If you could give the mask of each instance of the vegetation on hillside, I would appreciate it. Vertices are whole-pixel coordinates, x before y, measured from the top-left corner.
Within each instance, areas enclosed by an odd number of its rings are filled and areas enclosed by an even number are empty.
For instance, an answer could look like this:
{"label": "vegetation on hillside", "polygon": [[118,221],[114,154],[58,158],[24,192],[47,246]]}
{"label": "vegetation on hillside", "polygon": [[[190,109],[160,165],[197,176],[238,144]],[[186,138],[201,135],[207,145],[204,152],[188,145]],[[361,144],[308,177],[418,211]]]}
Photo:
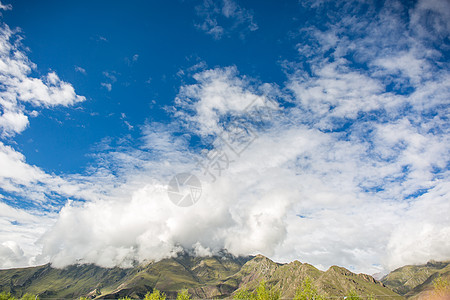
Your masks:
{"label": "vegetation on hillside", "polygon": [[180,291],[177,295],[177,296],[176,300],[190,300],[191,298],[190,294],[189,294],[187,289],[184,289]]}
{"label": "vegetation on hillside", "polygon": [[306,277],[301,286],[298,288],[294,297],[294,300],[323,300],[326,298],[322,295],[319,295],[318,291],[314,287],[312,283],[312,280],[308,277]]}
{"label": "vegetation on hillside", "polygon": [[166,294],[156,289],[154,289],[152,293],[148,292],[145,296],[144,300],[165,300],[166,298]]}
{"label": "vegetation on hillside", "polygon": [[234,295],[233,299],[248,300],[276,300],[280,299],[280,293],[277,289],[273,288],[269,288],[266,282],[265,281],[261,281],[255,291],[251,292],[246,289],[240,290]]}
{"label": "vegetation on hillside", "polygon": [[412,265],[404,266],[393,271],[384,277],[382,281],[384,284],[399,294],[408,297],[413,297],[418,294],[432,290],[435,284],[434,281],[436,277],[450,278],[450,261],[442,262],[431,261],[426,264],[420,265]]}
{"label": "vegetation on hillside", "polygon": [[[10,294],[12,293],[1,292],[0,295],[0,300],[18,300],[17,298],[12,295]],[[23,300],[39,300],[39,298],[37,295],[33,295],[29,293],[25,293],[21,298],[18,299]]]}
{"label": "vegetation on hillside", "polygon": [[433,299],[450,299],[450,282],[448,278],[443,278],[440,274],[433,282],[433,290],[431,293],[430,298]]}
{"label": "vegetation on hillside", "polygon": [[[312,298],[320,300],[324,297],[334,297],[347,295],[350,290],[356,290],[364,300],[369,295],[382,295],[386,297],[399,296],[368,275],[354,273],[342,267],[333,266],[326,271],[322,271],[309,264],[296,261],[286,264],[277,263],[261,255],[253,257],[234,257],[230,256],[196,257],[185,255],[180,256],[126,269],[116,268],[107,269],[92,265],[79,265],[58,269],[53,268],[49,265],[27,268],[0,270],[0,288],[17,298],[27,293],[39,295],[41,299],[56,298],[75,299],[81,297],[88,297],[80,300],[97,299],[141,299],[150,300],[175,299],[179,295],[180,299],[198,298],[215,299],[233,297],[240,299],[262,299],[295,298],[308,300]],[[189,288],[189,292],[179,293],[183,288]]]}

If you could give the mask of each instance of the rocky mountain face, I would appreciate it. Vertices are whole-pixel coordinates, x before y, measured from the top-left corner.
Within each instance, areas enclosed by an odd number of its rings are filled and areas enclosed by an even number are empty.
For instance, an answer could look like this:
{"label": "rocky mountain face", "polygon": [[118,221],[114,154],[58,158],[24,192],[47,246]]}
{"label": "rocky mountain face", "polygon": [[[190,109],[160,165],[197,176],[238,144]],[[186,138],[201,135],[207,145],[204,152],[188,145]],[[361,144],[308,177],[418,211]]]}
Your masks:
{"label": "rocky mountain face", "polygon": [[38,294],[42,298],[76,298],[83,296],[97,299],[125,297],[142,298],[147,292],[157,289],[164,292],[172,299],[182,289],[187,288],[194,298],[226,298],[243,289],[254,290],[263,279],[269,287],[279,290],[282,298],[292,298],[298,288],[307,276],[311,279],[315,288],[323,295],[332,297],[343,296],[353,291],[364,297],[371,295],[381,299],[394,296],[398,299],[402,299],[402,295],[408,296],[426,282],[434,272],[448,273],[448,263],[444,266],[436,263],[436,265],[417,269],[406,267],[399,269],[388,275],[381,281],[377,281],[371,275],[353,273],[343,267],[333,266],[326,271],[321,271],[309,264],[296,261],[286,264],[277,263],[261,255],[254,257],[234,257],[229,255],[206,257],[195,257],[186,255],[179,256],[126,269],[116,268],[104,268],[93,265],[79,265],[69,266],[63,269],[57,269],[47,265],[36,267],[0,270],[0,290],[9,292],[18,297],[26,293]]}

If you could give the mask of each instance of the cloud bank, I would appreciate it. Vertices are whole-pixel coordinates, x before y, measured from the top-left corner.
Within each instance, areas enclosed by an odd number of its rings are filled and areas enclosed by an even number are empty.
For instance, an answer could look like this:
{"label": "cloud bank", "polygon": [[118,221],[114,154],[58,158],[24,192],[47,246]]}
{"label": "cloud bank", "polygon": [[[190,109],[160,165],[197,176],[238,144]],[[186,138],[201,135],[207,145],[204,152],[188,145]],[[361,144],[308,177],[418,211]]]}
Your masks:
{"label": "cloud bank", "polygon": [[[302,260],[324,268],[334,264],[369,273],[391,270],[404,264],[421,263],[431,259],[450,259],[450,208],[448,110],[450,86],[450,73],[444,50],[448,51],[449,20],[446,16],[445,1],[418,1],[412,9],[390,0],[381,9],[358,2],[339,2],[337,11],[329,11],[326,0],[309,7],[317,12],[328,11],[330,22],[324,26],[302,28],[296,46],[299,60],[283,61],[286,78],[284,86],[261,82],[241,74],[235,66],[205,70],[194,75],[195,84],[181,86],[170,112],[174,118],[171,124],[147,123],[141,127],[142,136],[139,143],[104,141],[95,154],[99,162],[91,174],[53,177],[25,163],[25,158],[9,146],[2,145],[0,154],[21,167],[10,167],[0,175],[2,189],[14,189],[19,183],[43,194],[50,186],[61,195],[75,200],[66,203],[57,216],[7,208],[24,226],[12,225],[13,217],[6,217],[0,250],[2,267],[51,261],[56,268],[75,263],[93,263],[103,266],[128,266],[137,261],[155,260],[172,256],[182,249],[189,249],[201,255],[216,253],[224,249],[235,255],[263,254],[279,261]],[[26,57],[21,57],[10,63],[23,71],[5,73],[8,93],[15,95],[3,105],[26,116],[18,101],[40,106],[70,105],[83,99],[52,73],[32,84]],[[189,208],[176,207],[167,197],[167,184],[173,175],[191,171],[202,180],[202,198]],[[230,130],[230,120],[237,115],[256,136],[238,156],[218,137]],[[217,169],[204,170],[198,162],[209,162],[211,154],[227,152],[229,165],[219,173]],[[261,126],[248,118],[265,103],[274,103],[274,114]],[[19,133],[28,125],[27,119],[4,128],[4,137]],[[11,228],[25,231],[38,220],[43,220],[39,230],[24,233],[25,239],[17,240]],[[15,82],[15,75],[27,82],[25,92]],[[202,140],[201,145],[191,145],[193,137]],[[2,62],[11,59],[11,54],[2,55]],[[37,234],[38,248],[31,246]],[[10,47],[9,38],[3,43]]]}

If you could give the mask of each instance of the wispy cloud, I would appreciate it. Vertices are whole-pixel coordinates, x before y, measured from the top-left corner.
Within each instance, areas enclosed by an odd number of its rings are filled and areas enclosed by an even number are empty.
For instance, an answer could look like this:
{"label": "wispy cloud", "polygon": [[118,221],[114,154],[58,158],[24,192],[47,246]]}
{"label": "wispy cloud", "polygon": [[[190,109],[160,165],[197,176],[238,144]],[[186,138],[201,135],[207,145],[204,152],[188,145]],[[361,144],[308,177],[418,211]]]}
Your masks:
{"label": "wispy cloud", "polygon": [[75,71],[80,73],[84,75],[88,74],[87,73],[85,69],[79,66],[75,66]]}
{"label": "wispy cloud", "polygon": [[117,72],[113,71],[105,71],[102,73],[106,80],[108,82],[102,82],[100,83],[102,87],[106,89],[110,92],[111,92],[113,83],[117,82]]}
{"label": "wispy cloud", "polygon": [[127,119],[127,117],[125,113],[121,113],[121,119],[127,127],[129,130],[133,130],[134,128],[135,127],[131,125]]}
{"label": "wispy cloud", "polygon": [[204,0],[202,5],[196,6],[197,15],[203,19],[201,23],[196,24],[196,27],[210,35],[215,39],[220,39],[234,31],[239,32],[241,39],[249,32],[257,30],[259,26],[254,22],[254,17],[252,12],[240,6],[232,0],[224,0],[218,1]]}
{"label": "wispy cloud", "polygon": [[12,5],[10,4],[6,4],[6,5],[1,2],[0,3],[0,10],[10,10],[12,9]]}
{"label": "wispy cloud", "polygon": [[127,57],[125,58],[125,62],[130,66],[136,62],[138,61],[139,57],[139,55],[138,54],[134,54],[131,58]]}
{"label": "wispy cloud", "polygon": [[109,91],[109,93],[112,89],[112,84],[110,83],[106,83],[102,82],[101,85],[103,87]]}
{"label": "wispy cloud", "polygon": [[107,78],[112,82],[115,83],[117,80],[116,72],[112,71],[113,72],[109,71],[105,71],[104,70],[103,75]]}

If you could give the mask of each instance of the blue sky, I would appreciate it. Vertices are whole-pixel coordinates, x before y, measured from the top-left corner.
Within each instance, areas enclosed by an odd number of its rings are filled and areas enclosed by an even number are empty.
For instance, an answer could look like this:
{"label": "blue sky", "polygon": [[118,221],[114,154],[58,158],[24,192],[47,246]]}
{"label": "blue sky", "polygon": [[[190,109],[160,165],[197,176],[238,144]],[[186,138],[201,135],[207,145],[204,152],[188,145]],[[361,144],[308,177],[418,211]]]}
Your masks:
{"label": "blue sky", "polygon": [[[106,136],[118,136],[129,133],[135,138],[139,136],[138,130],[131,131],[119,118],[123,112],[133,124],[140,125],[149,120],[167,122],[169,117],[163,108],[172,104],[181,84],[192,79],[177,75],[179,71],[201,62],[211,67],[235,65],[244,73],[262,80],[282,84],[285,78],[280,62],[297,53],[288,34],[303,22],[292,19],[304,17],[296,2],[288,2],[280,7],[275,3],[268,3],[259,7],[261,17],[258,26],[261,30],[246,32],[247,23],[240,25],[235,32],[225,33],[223,38],[216,40],[194,26],[203,22],[202,17],[195,15],[198,3],[157,1],[153,2],[143,1],[127,6],[119,2],[70,2],[51,1],[43,3],[19,2],[14,4],[14,10],[4,14],[4,21],[12,27],[20,27],[26,39],[25,45],[30,48],[29,58],[38,65],[37,75],[53,70],[63,79],[71,83],[79,94],[88,98],[78,110],[60,111],[60,115],[49,112],[58,120],[70,119],[61,126],[47,117],[36,118],[32,126],[18,138],[28,160],[50,172],[81,172],[89,161],[86,154],[90,152],[90,147]],[[52,134],[43,136],[45,140],[35,141],[38,145],[27,142],[39,132],[45,132],[52,127]],[[111,74],[115,79],[106,78],[105,73]],[[111,91],[106,87],[101,83],[111,84]],[[281,18],[284,22],[273,22]]]}
{"label": "blue sky", "polygon": [[[210,254],[225,249],[236,255],[263,254],[281,262],[299,259],[323,268],[336,264],[367,273],[385,272],[403,264],[450,258],[449,181],[448,111],[450,84],[449,60],[450,6],[445,0],[421,1],[201,1],[94,1],[25,1],[1,2],[0,127],[0,268],[23,266],[52,262],[56,267],[81,262],[112,266],[168,257],[183,248],[198,254]],[[193,172],[202,181],[202,196],[195,206],[179,208],[168,199],[167,184],[176,173]],[[240,154],[231,151],[224,136],[231,136],[234,119],[243,120],[246,132],[254,137]],[[217,153],[226,153],[231,163],[213,177],[198,162],[208,163]],[[261,124],[251,118],[268,107],[271,112]]]}

